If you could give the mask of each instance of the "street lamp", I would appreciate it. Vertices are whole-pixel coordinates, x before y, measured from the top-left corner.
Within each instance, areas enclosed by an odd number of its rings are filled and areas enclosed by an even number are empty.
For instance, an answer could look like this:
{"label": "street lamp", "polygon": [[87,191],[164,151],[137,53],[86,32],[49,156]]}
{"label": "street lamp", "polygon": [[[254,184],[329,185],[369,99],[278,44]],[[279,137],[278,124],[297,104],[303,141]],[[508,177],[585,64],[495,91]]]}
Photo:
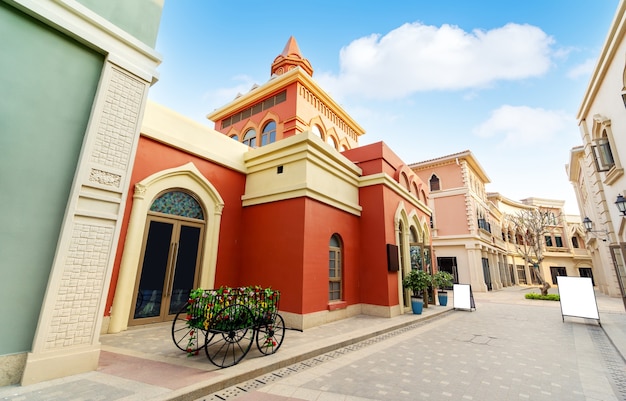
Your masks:
{"label": "street lamp", "polygon": [[625,198],[620,194],[619,194],[616,199],[615,203],[618,209],[622,214],[622,215],[626,216],[626,198]]}
{"label": "street lamp", "polygon": [[[608,231],[606,230],[593,230],[593,222],[590,218],[586,216],[583,220],[582,223],[587,233],[603,233],[605,237],[605,238],[602,239],[602,241],[606,241],[608,237]],[[625,201],[626,203],[626,198]]]}

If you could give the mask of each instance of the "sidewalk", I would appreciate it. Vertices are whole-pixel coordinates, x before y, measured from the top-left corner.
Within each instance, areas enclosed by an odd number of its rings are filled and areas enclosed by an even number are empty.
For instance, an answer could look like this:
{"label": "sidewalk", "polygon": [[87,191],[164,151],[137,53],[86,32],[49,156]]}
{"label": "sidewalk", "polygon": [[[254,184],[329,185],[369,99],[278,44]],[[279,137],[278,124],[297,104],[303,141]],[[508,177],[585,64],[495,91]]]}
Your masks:
{"label": "sidewalk", "polygon": [[[194,400],[203,396],[276,370],[381,334],[415,324],[427,324],[430,319],[444,318],[449,313],[473,313],[464,311],[452,311],[453,300],[450,295],[449,307],[431,306],[421,315],[407,314],[393,318],[380,318],[362,315],[310,329],[303,332],[288,329],[281,349],[274,355],[262,356],[254,346],[245,358],[237,365],[224,369],[217,368],[202,354],[189,358],[173,345],[170,335],[171,325],[167,323],[134,328],[118,334],[101,336],[102,349],[98,371],[77,375],[24,387],[14,386],[0,388],[0,400],[24,401],[79,400],[133,401],[140,400]],[[626,313],[621,299],[597,294],[596,299],[600,315],[601,326],[622,354],[626,356]],[[561,308],[559,302],[529,300],[523,299],[526,292],[539,290],[526,287],[516,286],[488,293],[473,293],[477,310],[485,303],[520,304],[552,308]],[[565,317],[566,321],[579,318]],[[598,324],[590,319],[588,324]]]}
{"label": "sidewalk", "polygon": [[[622,356],[626,360],[626,315],[624,303],[620,297],[610,297],[596,291],[595,296],[600,318],[599,323],[606,334]],[[491,302],[513,304],[520,304],[535,305],[545,307],[549,307],[560,308],[560,303],[552,301],[526,300],[524,294],[530,292],[541,293],[537,287],[517,286],[505,288],[499,291],[484,293],[473,293],[477,304],[484,302]],[[564,317],[565,322],[570,321],[586,321],[590,324],[599,324],[593,320],[571,317]],[[553,287],[549,291],[549,293],[558,293],[558,289]]]}

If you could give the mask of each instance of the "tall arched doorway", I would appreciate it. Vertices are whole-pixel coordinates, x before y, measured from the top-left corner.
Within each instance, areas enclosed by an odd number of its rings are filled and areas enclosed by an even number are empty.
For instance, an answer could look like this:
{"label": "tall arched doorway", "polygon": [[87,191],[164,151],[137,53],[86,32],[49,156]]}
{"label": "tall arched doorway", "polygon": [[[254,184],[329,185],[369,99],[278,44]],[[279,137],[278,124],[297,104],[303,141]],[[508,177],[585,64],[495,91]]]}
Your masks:
{"label": "tall arched doorway", "polygon": [[[159,212],[152,209],[155,200],[165,193],[182,188],[185,193],[190,194],[202,206],[204,227],[200,235],[198,255],[198,266],[195,274],[198,281],[196,287],[207,288],[214,288],[221,218],[224,202],[217,190],[191,162],[181,166],[156,172],[135,184],[133,198],[113,300],[107,333],[117,333],[128,328],[129,323],[137,324],[140,322],[133,322],[138,301],[137,290],[141,286],[137,282],[141,280],[146,245],[152,219],[158,217],[191,223],[202,223],[202,219],[185,217],[177,214]],[[161,291],[169,289],[163,286]],[[159,299],[156,293],[154,299]]]}
{"label": "tall arched doorway", "polygon": [[202,251],[203,237],[205,229],[205,212],[195,196],[182,190],[170,190],[159,195],[152,203],[148,213],[134,295],[135,302],[132,308],[129,323],[131,325],[159,322],[170,319],[186,304],[190,291],[197,287],[199,272],[198,267]]}

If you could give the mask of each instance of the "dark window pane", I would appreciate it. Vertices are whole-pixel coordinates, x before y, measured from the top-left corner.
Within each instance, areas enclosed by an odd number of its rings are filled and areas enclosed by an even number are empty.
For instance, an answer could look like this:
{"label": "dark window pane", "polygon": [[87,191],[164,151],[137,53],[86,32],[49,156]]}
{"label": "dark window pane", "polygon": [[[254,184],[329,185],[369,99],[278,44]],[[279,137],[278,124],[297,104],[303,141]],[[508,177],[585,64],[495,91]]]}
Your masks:
{"label": "dark window pane", "polygon": [[160,316],[162,294],[169,258],[170,247],[173,225],[168,223],[155,221],[151,221],[146,242],[145,251],[137,297],[137,302],[134,314],[134,319]]}
{"label": "dark window pane", "polygon": [[262,102],[262,106],[263,110],[267,110],[272,107],[274,106],[274,98],[270,98]]}
{"label": "dark window pane", "polygon": [[201,229],[197,227],[182,225],[179,240],[178,249],[175,250],[177,255],[175,269],[174,280],[172,288],[169,312],[171,314],[177,313],[187,302],[190,292],[193,288],[196,268],[198,251]]}
{"label": "dark window pane", "polygon": [[429,180],[430,185],[430,189],[431,191],[435,191],[440,190],[440,183],[438,178],[436,175],[432,175],[430,181]]}
{"label": "dark window pane", "polygon": [[614,161],[608,138],[604,137],[598,140],[597,140],[595,145],[592,145],[592,148],[597,171],[608,171],[614,165]]}
{"label": "dark window pane", "polygon": [[263,110],[262,106],[263,105],[259,103],[259,104],[254,105],[252,108],[251,114],[254,115],[261,112]]}
{"label": "dark window pane", "polygon": [[277,104],[285,101],[286,99],[286,91],[283,91],[275,96],[275,104]]}

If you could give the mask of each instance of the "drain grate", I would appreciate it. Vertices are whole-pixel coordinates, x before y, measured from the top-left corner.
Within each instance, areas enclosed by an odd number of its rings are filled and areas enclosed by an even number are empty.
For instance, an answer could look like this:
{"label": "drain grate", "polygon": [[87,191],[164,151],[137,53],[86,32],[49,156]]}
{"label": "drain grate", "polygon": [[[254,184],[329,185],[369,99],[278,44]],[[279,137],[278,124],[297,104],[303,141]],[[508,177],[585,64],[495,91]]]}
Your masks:
{"label": "drain grate", "polygon": [[241,383],[203,397],[195,401],[222,401],[232,399],[246,393],[259,389],[267,384],[283,378],[292,374],[301,372],[324,362],[329,361],[371,345],[394,337],[420,327],[427,323],[440,319],[446,315],[442,314],[429,319],[417,322],[379,335],[329,352],[269,373],[246,382]]}
{"label": "drain grate", "polygon": [[588,330],[593,341],[605,362],[609,374],[609,378],[614,390],[615,394],[619,396],[620,400],[626,401],[626,362],[621,354],[600,326],[589,325]]}

